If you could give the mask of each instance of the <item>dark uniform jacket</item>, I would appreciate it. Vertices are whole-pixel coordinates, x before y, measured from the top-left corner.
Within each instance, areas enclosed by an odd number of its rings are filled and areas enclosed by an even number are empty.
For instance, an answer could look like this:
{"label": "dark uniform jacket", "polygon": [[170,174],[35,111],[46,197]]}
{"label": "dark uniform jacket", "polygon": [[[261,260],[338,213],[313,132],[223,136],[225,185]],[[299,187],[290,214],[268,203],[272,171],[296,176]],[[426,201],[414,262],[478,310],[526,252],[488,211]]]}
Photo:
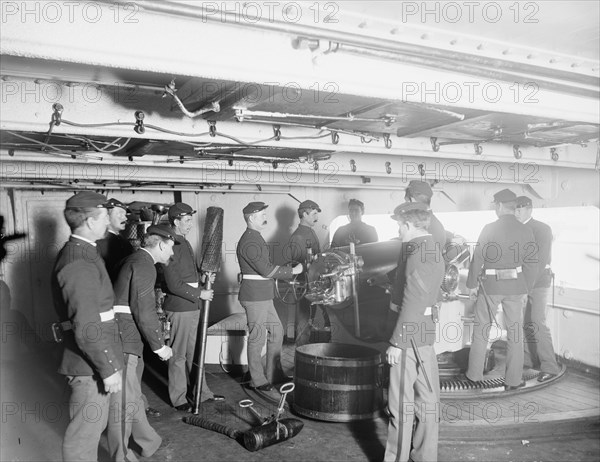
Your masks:
{"label": "dark uniform jacket", "polygon": [[71,321],[73,329],[64,333],[64,352],[58,372],[65,375],[80,376],[99,375],[103,380],[123,368],[123,350],[113,312],[114,295],[111,282],[103,261],[95,246],[72,235],[59,253],[53,270],[52,285],[55,307],[61,322]]}
{"label": "dark uniform jacket", "polygon": [[312,250],[312,255],[320,254],[320,246],[318,237],[312,227],[306,226],[301,223],[291,236],[288,245],[290,249],[292,261],[304,264],[306,263],[307,251],[307,243],[309,243]]}
{"label": "dark uniform jacket", "polygon": [[437,217],[432,212],[430,224],[428,228],[429,233],[431,233],[435,242],[438,244],[446,263],[448,263],[462,253],[462,248],[459,246],[450,244],[454,236],[452,232],[446,231],[444,227]]}
{"label": "dark uniform jacket", "polygon": [[356,245],[370,243],[378,241],[378,235],[376,230],[374,227],[363,222],[352,222],[337,229],[333,237],[331,245],[332,248],[347,246],[353,241]]}
{"label": "dark uniform jacket", "polygon": [[[288,280],[293,278],[292,266],[277,266],[272,263],[269,249],[267,245],[259,231],[247,228],[239,241],[236,252],[242,275],[242,280],[238,297],[239,301],[261,301],[272,300],[274,297],[274,279],[281,279]],[[262,277],[262,280],[256,279],[246,279],[243,275],[250,275]]]}
{"label": "dark uniform jacket", "polygon": [[128,240],[120,235],[109,232],[106,237],[97,241],[98,250],[105,263],[107,271],[108,271],[111,281],[115,281],[119,272],[119,266],[122,261],[134,251],[133,247]]}
{"label": "dark uniform jacket", "polygon": [[534,288],[547,288],[551,286],[552,273],[549,267],[551,260],[551,249],[553,237],[551,227],[544,223],[532,218],[524,224],[532,230],[537,247],[537,270]]}
{"label": "dark uniform jacket", "polygon": [[164,338],[156,310],[154,285],[155,287],[156,271],[153,258],[147,251],[140,249],[126,259],[123,263],[118,277],[114,285],[115,297],[115,306],[128,306],[132,314],[120,313],[115,313],[120,329],[124,352],[137,355],[141,357],[143,352],[142,336],[148,343],[152,351],[156,351],[164,346]]}
{"label": "dark uniform jacket", "polygon": [[174,245],[173,250],[174,254],[171,258],[169,265],[162,265],[165,288],[166,295],[163,308],[168,311],[176,312],[193,311],[200,309],[201,292],[202,290],[199,286],[193,287],[187,283],[198,285],[199,281],[199,274],[193,250],[190,243],[186,240],[184,236],[175,234],[176,245]]}
{"label": "dark uniform jacket", "polygon": [[[537,263],[537,247],[531,229],[518,221],[514,215],[509,214],[500,216],[496,221],[485,225],[479,237],[477,246],[474,250],[466,285],[470,288],[476,288],[478,284],[478,277],[484,273],[484,286],[488,295],[512,295],[527,294],[533,286],[535,280]],[[485,269],[513,269],[521,267],[521,271],[517,273],[517,279],[500,280],[494,275],[485,275]]]}
{"label": "dark uniform jacket", "polygon": [[411,347],[410,339],[413,338],[417,346],[430,345],[434,343],[436,335],[435,324],[430,313],[425,314],[427,308],[435,304],[440,298],[440,288],[444,275],[445,265],[440,253],[435,251],[435,244],[433,236],[429,235],[420,236],[402,244],[401,256],[393,289],[393,302],[400,307],[398,318],[393,332],[389,341],[391,345],[404,349]]}

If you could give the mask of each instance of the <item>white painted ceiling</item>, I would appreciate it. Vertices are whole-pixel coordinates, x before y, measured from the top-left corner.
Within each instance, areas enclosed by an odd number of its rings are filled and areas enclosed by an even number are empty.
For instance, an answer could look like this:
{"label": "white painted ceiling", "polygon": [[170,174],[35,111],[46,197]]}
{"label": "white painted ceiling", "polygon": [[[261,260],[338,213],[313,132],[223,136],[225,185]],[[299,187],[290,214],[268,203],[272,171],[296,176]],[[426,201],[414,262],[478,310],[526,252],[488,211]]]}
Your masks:
{"label": "white painted ceiling", "polygon": [[355,13],[357,18],[363,18],[366,23],[363,27],[369,28],[369,23],[383,19],[392,23],[401,31],[407,26],[434,29],[459,36],[467,35],[521,46],[526,44],[530,47],[558,54],[575,56],[596,61],[600,61],[600,2],[593,0],[582,1],[490,2],[411,2],[385,1],[357,2],[349,1],[337,2],[340,6],[340,11]]}

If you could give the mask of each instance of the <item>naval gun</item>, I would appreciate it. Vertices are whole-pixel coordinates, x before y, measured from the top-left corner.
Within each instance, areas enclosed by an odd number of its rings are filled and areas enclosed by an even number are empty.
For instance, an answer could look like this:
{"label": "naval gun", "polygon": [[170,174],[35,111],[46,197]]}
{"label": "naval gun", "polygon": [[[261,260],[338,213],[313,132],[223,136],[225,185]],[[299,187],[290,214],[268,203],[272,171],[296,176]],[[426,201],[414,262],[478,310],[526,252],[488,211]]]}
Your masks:
{"label": "naval gun", "polygon": [[[391,291],[391,283],[388,275],[396,269],[402,243],[398,238],[387,241],[340,247],[316,254],[304,274],[289,282],[277,281],[277,295],[286,302],[295,302],[303,297],[313,304],[323,305],[333,310],[339,310],[354,306],[354,335],[361,338],[361,331],[359,311],[359,292],[367,291],[371,288],[382,288],[388,295]],[[441,288],[443,301],[450,301],[466,297],[457,293],[459,280],[459,268],[453,263],[458,259],[454,258],[446,267],[446,271]]]}

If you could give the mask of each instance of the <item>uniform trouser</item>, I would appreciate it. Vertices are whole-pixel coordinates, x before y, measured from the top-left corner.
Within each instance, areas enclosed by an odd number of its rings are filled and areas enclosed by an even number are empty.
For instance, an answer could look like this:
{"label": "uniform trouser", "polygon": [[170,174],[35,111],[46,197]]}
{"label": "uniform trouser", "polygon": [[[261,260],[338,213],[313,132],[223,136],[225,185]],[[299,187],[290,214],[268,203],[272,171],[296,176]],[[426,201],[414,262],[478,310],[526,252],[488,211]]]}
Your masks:
{"label": "uniform trouser", "polygon": [[560,367],[557,362],[552,343],[551,334],[546,321],[548,288],[534,288],[528,296],[524,319],[525,349],[525,360],[532,362],[537,358],[540,362],[540,371],[557,375],[560,371]]}
{"label": "uniform trouser", "polygon": [[[247,350],[249,370],[251,378],[250,385],[256,387],[271,383],[276,383],[283,379],[283,374],[281,366],[281,355],[283,339],[283,327],[271,299],[266,301],[240,301],[247,314],[248,329],[249,333]],[[267,343],[266,362],[266,376],[262,366],[261,353],[266,339]]]}
{"label": "uniform trouser", "polygon": [[[436,355],[433,346],[423,346],[418,348],[432,391],[430,391],[421,368],[417,364],[413,348],[403,349],[399,363],[390,368],[390,378],[388,404],[388,409],[390,415],[387,440],[384,461],[389,462],[407,462],[410,458],[415,461],[437,461],[440,411],[440,398],[439,375]],[[416,425],[413,432],[413,424],[416,418]]]}
{"label": "uniform trouser", "polygon": [[126,461],[137,461],[137,458],[132,450],[128,448],[130,437],[132,437],[141,450],[141,456],[150,457],[160,446],[162,439],[150,425],[147,419],[143,402],[141,398],[141,386],[136,373],[138,356],[130,354],[125,354],[125,366],[122,372],[123,376],[122,393],[111,394],[111,402],[107,436],[109,452],[112,460],[117,462]]}
{"label": "uniform trouser", "polygon": [[469,379],[476,381],[483,380],[483,374],[486,350],[490,337],[490,329],[495,325],[490,315],[490,309],[495,315],[497,307],[500,303],[503,309],[505,325],[507,332],[507,343],[505,385],[510,386],[517,386],[521,383],[524,358],[523,336],[522,332],[523,324],[523,313],[527,298],[527,294],[515,295],[488,295],[487,300],[480,289],[475,308],[475,322],[473,328],[473,339],[469,356],[469,366],[466,374]]}
{"label": "uniform trouser", "polygon": [[[187,398],[188,384],[193,382],[190,376],[192,373],[196,352],[197,335],[200,317],[200,309],[195,311],[175,312],[166,311],[167,318],[171,325],[171,332],[170,345],[173,351],[173,355],[168,361],[168,382],[169,396],[173,406],[179,406],[188,402]],[[214,397],[206,382],[205,375],[202,376],[202,390],[200,401],[205,401]]]}
{"label": "uniform trouser", "polygon": [[[136,375],[141,386],[143,374],[145,366],[143,356],[139,357],[138,356],[138,360],[136,370]],[[142,391],[141,396],[141,397],[144,407],[144,409],[148,408],[148,402],[146,397],[144,393]]]}
{"label": "uniform trouser", "polygon": [[98,447],[101,434],[107,426],[110,402],[108,394],[103,393],[104,387],[101,381],[91,376],[67,376],[67,380],[71,390],[69,409],[70,420],[65,433],[62,448],[64,462],[77,461],[96,461],[98,457]]}

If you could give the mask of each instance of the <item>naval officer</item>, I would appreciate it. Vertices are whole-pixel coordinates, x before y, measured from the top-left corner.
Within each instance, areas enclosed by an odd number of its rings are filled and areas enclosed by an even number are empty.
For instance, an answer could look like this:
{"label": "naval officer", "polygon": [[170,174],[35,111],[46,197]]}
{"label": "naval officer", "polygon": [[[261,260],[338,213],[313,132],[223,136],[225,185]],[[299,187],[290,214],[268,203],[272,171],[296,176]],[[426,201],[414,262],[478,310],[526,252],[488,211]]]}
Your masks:
{"label": "naval officer", "polygon": [[[100,437],[108,422],[110,394],[120,394],[122,385],[123,350],[113,309],[114,294],[111,282],[103,261],[98,252],[96,241],[105,235],[108,224],[108,213],[105,207],[106,197],[92,191],[82,191],[67,200],[64,215],[72,234],[59,253],[53,270],[52,285],[55,307],[61,322],[57,327],[64,331],[62,344],[64,349],[58,372],[65,376],[71,389],[69,405],[69,422],[65,432],[62,448],[64,461],[84,461],[97,460]],[[89,415],[90,409],[97,411],[94,417]]]}
{"label": "naval officer", "polygon": [[[386,359],[390,366],[390,377],[388,407],[390,417],[384,461],[405,462],[409,460],[437,461],[437,452],[439,429],[439,412],[440,394],[438,364],[433,346],[436,332],[433,316],[433,309],[440,297],[440,288],[444,274],[444,262],[442,256],[435,248],[435,239],[428,230],[431,214],[426,204],[407,202],[395,208],[393,217],[398,223],[402,246],[401,255],[394,282],[391,302],[400,308],[386,353]],[[413,432],[415,416],[416,424]]]}

